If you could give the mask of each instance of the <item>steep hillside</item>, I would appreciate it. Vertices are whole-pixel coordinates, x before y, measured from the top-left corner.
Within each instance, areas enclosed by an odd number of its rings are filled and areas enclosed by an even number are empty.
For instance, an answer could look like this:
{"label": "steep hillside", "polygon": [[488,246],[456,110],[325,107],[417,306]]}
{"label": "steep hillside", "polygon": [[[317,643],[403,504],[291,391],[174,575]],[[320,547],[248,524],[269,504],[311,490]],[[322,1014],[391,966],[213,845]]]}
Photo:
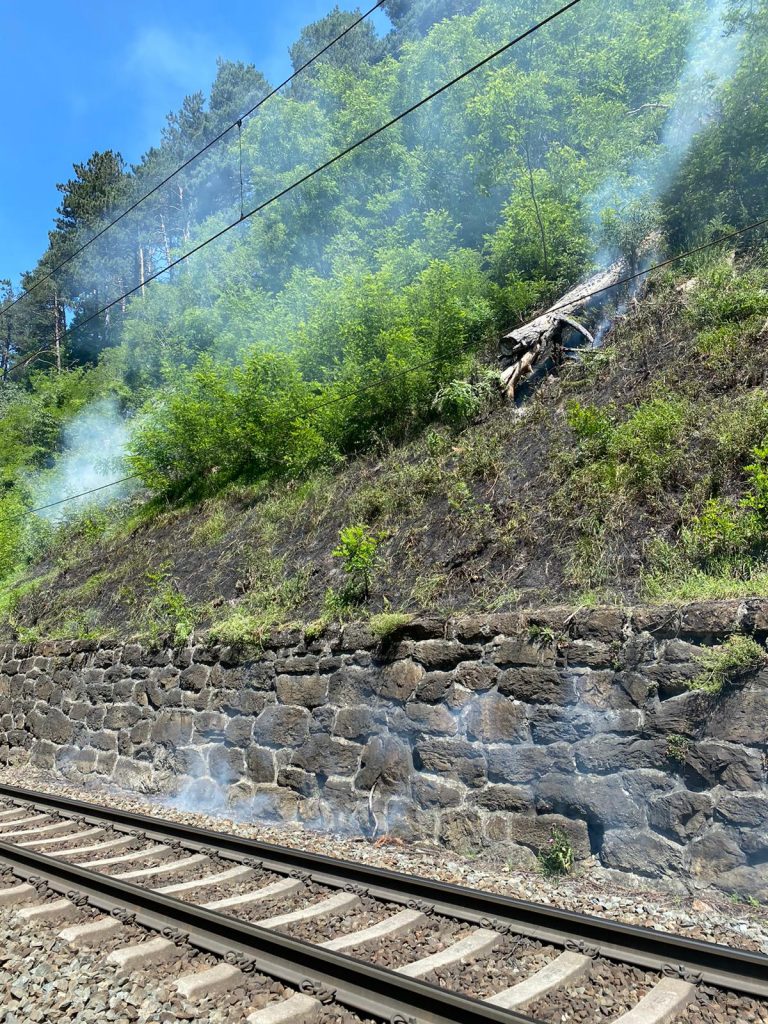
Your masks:
{"label": "steep hillside", "polygon": [[[80,636],[133,633],[155,640],[205,627],[228,639],[254,641],[277,623],[421,610],[490,609],[565,600],[580,603],[768,593],[765,551],[768,514],[768,274],[763,253],[739,258],[720,255],[651,281],[643,298],[615,322],[603,346],[541,381],[518,407],[510,406],[483,378],[434,411],[433,422],[417,439],[300,480],[234,487],[216,496],[169,505],[135,502],[93,514],[68,533],[62,531],[39,561],[0,593],[3,637]],[[369,548],[370,592],[367,597],[337,552],[341,530],[354,525]]]}

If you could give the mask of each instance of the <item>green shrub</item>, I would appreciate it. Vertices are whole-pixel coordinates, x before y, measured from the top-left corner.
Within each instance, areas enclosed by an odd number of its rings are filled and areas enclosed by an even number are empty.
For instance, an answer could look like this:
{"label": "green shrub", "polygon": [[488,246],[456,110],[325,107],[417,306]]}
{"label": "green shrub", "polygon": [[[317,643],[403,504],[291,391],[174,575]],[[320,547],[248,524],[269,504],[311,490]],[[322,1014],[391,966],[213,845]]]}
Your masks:
{"label": "green shrub", "polygon": [[474,380],[453,380],[443,385],[438,391],[432,404],[442,420],[454,428],[459,429],[471,422],[499,391],[499,375],[491,371],[484,371]]}
{"label": "green shrub", "polygon": [[667,744],[666,748],[667,756],[670,760],[681,763],[685,762],[690,746],[690,741],[685,737],[679,734],[670,734],[667,738]]}
{"label": "green shrub", "polygon": [[759,670],[768,660],[768,655],[764,647],[751,638],[740,634],[734,634],[720,646],[706,651],[698,659],[701,669],[697,676],[687,684],[690,689],[698,689],[714,695],[720,694],[727,684],[737,680],[748,673]]}
{"label": "green shrub", "polygon": [[339,543],[332,553],[333,557],[340,558],[343,562],[343,569],[349,579],[345,594],[347,603],[358,603],[368,600],[373,576],[378,563],[378,549],[382,538],[380,534],[375,534],[363,523],[342,528],[339,535]]}
{"label": "green shrub", "polygon": [[371,616],[369,623],[370,629],[374,636],[381,640],[385,639],[401,627],[408,624],[411,620],[413,616],[407,613],[395,612],[386,612]]}
{"label": "green shrub", "polygon": [[552,828],[551,836],[546,845],[539,850],[537,858],[540,869],[544,875],[552,877],[567,875],[572,871],[574,863],[574,851],[567,833],[562,829],[556,826]]}

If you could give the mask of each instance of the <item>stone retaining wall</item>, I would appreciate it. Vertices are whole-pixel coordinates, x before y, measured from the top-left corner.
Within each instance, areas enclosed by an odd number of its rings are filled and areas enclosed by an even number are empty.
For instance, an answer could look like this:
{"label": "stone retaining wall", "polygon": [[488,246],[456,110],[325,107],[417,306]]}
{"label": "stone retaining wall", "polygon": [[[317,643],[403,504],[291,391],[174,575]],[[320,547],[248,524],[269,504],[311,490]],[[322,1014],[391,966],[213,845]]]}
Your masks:
{"label": "stone retaining wall", "polygon": [[493,845],[515,865],[530,865],[557,825],[567,832],[579,858],[596,855],[604,867],[637,875],[714,884],[768,899],[768,670],[734,681],[718,697],[685,688],[697,672],[702,648],[743,629],[764,642],[768,633],[768,602],[695,604],[680,608],[570,610],[561,608],[451,620],[419,619],[379,643],[364,625],[351,624],[311,639],[297,630],[280,634],[255,658],[201,645],[179,650],[148,651],[135,644],[60,642],[0,647],[0,757],[104,778],[128,790],[176,792],[191,807],[226,801],[252,816],[316,822],[325,827],[434,838],[464,852]]}

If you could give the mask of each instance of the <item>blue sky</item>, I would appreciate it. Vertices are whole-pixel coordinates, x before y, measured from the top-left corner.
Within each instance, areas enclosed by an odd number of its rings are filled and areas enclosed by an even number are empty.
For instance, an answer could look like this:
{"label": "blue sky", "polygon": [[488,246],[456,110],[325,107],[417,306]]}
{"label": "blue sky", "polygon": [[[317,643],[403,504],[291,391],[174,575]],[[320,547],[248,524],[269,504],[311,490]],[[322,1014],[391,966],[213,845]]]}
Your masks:
{"label": "blue sky", "polygon": [[333,0],[228,0],[222,4],[204,0],[135,0],[120,5],[109,0],[37,0],[33,5],[17,0],[0,0],[0,93],[4,98],[4,129],[0,146],[0,275],[17,281],[19,273],[32,268],[45,247],[59,195],[54,185],[71,177],[72,163],[86,160],[94,150],[117,149],[131,163],[156,141],[166,114],[179,106],[185,94],[209,87],[214,76],[216,56],[251,61],[275,83],[291,71],[287,51],[303,25],[322,16],[335,6]]}

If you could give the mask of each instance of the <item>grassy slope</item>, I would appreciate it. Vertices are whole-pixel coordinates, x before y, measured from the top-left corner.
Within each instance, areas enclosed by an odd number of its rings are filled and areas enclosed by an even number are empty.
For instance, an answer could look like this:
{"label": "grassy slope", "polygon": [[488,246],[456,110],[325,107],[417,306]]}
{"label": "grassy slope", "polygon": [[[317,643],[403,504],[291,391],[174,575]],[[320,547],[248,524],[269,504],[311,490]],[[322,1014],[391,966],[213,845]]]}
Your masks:
{"label": "grassy slope", "polygon": [[0,596],[0,636],[160,635],[225,622],[225,636],[249,636],[274,623],[336,614],[325,594],[343,586],[343,573],[332,553],[343,525],[363,522],[383,536],[369,610],[505,608],[518,603],[616,601],[768,592],[768,578],[758,561],[714,571],[684,552],[680,537],[711,495],[737,502],[746,487],[744,470],[753,448],[768,434],[767,351],[761,332],[761,277],[747,289],[751,297],[711,311],[712,296],[728,293],[730,272],[721,265],[706,285],[667,279],[617,322],[604,347],[544,382],[525,405],[523,416],[500,402],[458,435],[438,426],[403,448],[362,459],[338,471],[298,483],[234,489],[200,503],[164,509],[154,505],[96,515],[60,540],[57,547]]}

